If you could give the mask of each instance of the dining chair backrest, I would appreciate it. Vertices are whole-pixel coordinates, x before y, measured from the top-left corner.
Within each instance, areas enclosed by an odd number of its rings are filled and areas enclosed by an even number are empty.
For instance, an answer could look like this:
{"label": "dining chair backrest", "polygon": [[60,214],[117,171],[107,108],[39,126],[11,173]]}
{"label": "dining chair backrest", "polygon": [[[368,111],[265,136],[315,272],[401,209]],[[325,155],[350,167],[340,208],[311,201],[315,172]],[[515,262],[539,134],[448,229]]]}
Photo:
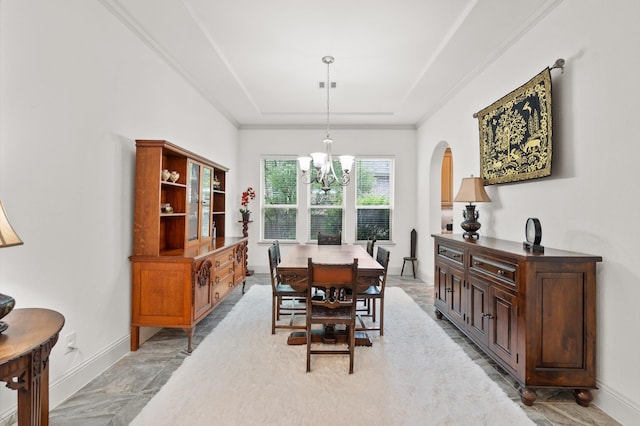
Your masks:
{"label": "dining chair backrest", "polygon": [[[350,314],[355,321],[356,310],[355,307],[357,299],[356,292],[358,269],[358,259],[354,258],[353,263],[343,264],[336,264],[314,263],[311,258],[308,258],[308,283],[307,287],[308,295],[307,299],[308,307],[307,313],[314,313],[310,310],[312,306],[331,310],[346,307],[352,307]],[[321,300],[314,298],[312,293],[317,289],[324,290],[324,298]]]}
{"label": "dining chair backrest", "polygon": [[280,250],[279,241],[277,240],[276,239],[273,243],[276,249],[276,265],[278,265],[281,261],[281,254]]}
{"label": "dining chair backrest", "polygon": [[370,256],[374,257],[374,246],[377,239],[375,237],[371,237],[367,240],[366,249],[367,251]]}
{"label": "dining chair backrest", "polygon": [[277,263],[277,248],[275,245],[271,245],[268,249],[269,263],[270,271],[270,275],[272,288],[275,292],[276,287],[279,282],[279,278],[276,271]]}
{"label": "dining chair backrest", "polygon": [[336,234],[324,234],[321,232],[318,233],[318,245],[340,245],[342,244],[341,237],[341,231],[340,231]]}
{"label": "dining chair backrest", "polygon": [[380,284],[383,290],[386,283],[386,279],[388,267],[390,256],[390,252],[386,249],[382,247],[378,247],[376,258],[377,262],[384,268],[382,275],[380,277]]}

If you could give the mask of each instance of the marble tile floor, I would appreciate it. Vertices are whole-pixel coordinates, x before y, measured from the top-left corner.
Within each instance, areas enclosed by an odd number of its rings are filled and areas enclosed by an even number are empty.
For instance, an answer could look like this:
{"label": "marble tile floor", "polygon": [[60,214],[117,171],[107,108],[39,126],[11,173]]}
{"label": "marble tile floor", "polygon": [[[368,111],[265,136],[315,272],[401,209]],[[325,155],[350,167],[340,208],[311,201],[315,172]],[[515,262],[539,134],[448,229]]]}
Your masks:
{"label": "marble tile floor", "polygon": [[[122,426],[128,424],[163,385],[185,359],[186,338],[182,330],[164,329],[142,345],[140,349],[127,355],[64,402],[50,412],[50,426]],[[439,324],[467,353],[526,413],[538,425],[616,425],[620,424],[593,405],[587,408],[577,405],[571,393],[566,391],[538,391],[538,399],[532,408],[525,406],[520,402],[515,381],[478,349],[447,320],[440,320]],[[399,286],[417,302],[428,315],[435,319],[433,304],[433,286],[406,276],[389,276],[387,282],[389,286]],[[197,346],[229,311],[242,296],[240,286],[198,325],[193,340],[193,348],[197,351]],[[269,276],[265,274],[257,274],[247,278],[246,291],[253,285],[270,285]]]}

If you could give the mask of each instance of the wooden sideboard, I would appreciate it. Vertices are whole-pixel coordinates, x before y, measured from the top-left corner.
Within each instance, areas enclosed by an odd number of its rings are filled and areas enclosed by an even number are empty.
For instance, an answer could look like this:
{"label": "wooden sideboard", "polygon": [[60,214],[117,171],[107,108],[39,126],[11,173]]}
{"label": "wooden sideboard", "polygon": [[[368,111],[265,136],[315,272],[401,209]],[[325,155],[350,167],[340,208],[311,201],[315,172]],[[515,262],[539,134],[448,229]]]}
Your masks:
{"label": "wooden sideboard", "polygon": [[[161,327],[182,328],[188,336],[187,351],[192,352],[191,341],[195,327],[216,305],[240,283],[244,286],[246,271],[247,237],[225,237],[226,209],[226,168],[164,140],[137,140],[136,145],[136,178],[134,224],[134,252],[130,259],[132,266],[132,296],[131,351],[139,349],[139,327]],[[177,178],[168,178],[169,172],[177,172]]]}
{"label": "wooden sideboard", "polygon": [[434,234],[435,246],[434,304],[437,318],[446,317],[488,355],[517,380],[520,386],[521,401],[526,405],[532,405],[537,397],[536,388],[571,388],[578,404],[588,406],[592,400],[590,389],[596,389],[595,359],[596,331],[596,263],[602,261],[602,257],[546,248],[544,253],[530,252],[524,249],[521,243],[483,237],[477,240],[466,240],[461,235],[445,234]]}

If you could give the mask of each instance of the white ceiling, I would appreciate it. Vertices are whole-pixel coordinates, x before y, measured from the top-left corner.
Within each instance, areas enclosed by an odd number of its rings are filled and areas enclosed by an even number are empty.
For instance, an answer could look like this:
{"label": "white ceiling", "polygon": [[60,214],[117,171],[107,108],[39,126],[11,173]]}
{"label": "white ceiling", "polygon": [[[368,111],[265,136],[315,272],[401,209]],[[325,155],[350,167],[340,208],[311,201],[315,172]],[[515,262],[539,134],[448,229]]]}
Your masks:
{"label": "white ceiling", "polygon": [[318,126],[326,124],[326,90],[318,87],[319,81],[326,81],[326,66],[320,59],[327,54],[336,57],[330,71],[337,88],[330,91],[331,126],[372,127],[417,126],[562,0],[327,0],[323,1],[293,0],[100,0],[104,5],[182,75],[197,90],[239,128],[282,126]]}

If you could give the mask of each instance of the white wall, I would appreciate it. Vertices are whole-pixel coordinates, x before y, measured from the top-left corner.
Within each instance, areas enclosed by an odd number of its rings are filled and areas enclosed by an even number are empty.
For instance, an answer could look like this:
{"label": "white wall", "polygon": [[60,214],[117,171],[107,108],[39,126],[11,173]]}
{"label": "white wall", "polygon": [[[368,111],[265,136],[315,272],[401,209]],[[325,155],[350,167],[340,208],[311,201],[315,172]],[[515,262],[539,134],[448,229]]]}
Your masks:
{"label": "white wall", "polygon": [[[25,245],[0,251],[0,291],[16,298],[17,308],[44,307],[59,311],[67,318],[60,339],[51,356],[51,402],[53,407],[128,351],[130,318],[130,268],[128,258],[132,251],[135,139],[166,139],[229,167],[231,190],[235,190],[235,175],[237,130],[197,93],[184,80],[97,1],[4,0],[0,4],[0,195],[12,223]],[[0,394],[0,419],[15,407],[17,394],[2,387]],[[64,335],[73,331],[77,333],[78,352],[65,353]]]}
{"label": "white wall", "polygon": [[[431,174],[421,168],[440,155],[443,140],[451,144],[454,161],[454,179],[456,190],[462,177],[479,174],[478,122],[472,115],[525,82],[559,58],[566,58],[566,71],[553,70],[553,161],[551,177],[532,181],[486,187],[493,203],[480,205],[481,234],[517,241],[523,241],[525,219],[531,216],[540,218],[543,230],[543,245],[603,256],[604,261],[597,266],[598,291],[597,310],[597,379],[600,390],[595,392],[595,404],[625,424],[640,424],[640,369],[637,365],[640,343],[634,328],[639,321],[640,276],[634,248],[640,234],[632,224],[640,203],[636,186],[640,180],[640,144],[636,141],[635,128],[638,121],[634,105],[640,94],[638,79],[640,72],[640,27],[636,22],[640,12],[640,4],[630,0],[610,1],[586,0],[582,1],[565,1],[463,90],[418,130],[419,191],[431,193],[430,203],[419,203],[420,231],[438,232],[440,222],[429,216],[437,199],[433,188],[439,185]],[[422,251],[419,258],[432,269],[433,252]],[[454,205],[454,227],[459,227],[462,205]]]}
{"label": "white wall", "polygon": [[[351,154],[357,156],[392,156],[395,162],[395,208],[393,212],[393,241],[389,243],[379,241],[377,245],[383,244],[390,252],[389,274],[399,274],[403,257],[409,255],[411,229],[416,226],[415,167],[416,132],[410,129],[363,130],[338,128],[332,130],[331,135],[334,141],[332,151],[334,155]],[[245,129],[239,131],[239,156],[242,160],[242,172],[238,179],[239,188],[254,187],[258,193],[250,208],[253,212],[249,232],[248,267],[258,272],[268,272],[267,248],[271,241],[259,245],[261,224],[259,210],[261,193],[260,172],[260,155],[290,155],[294,158],[299,155],[325,150],[322,141],[326,131],[319,129],[271,129],[267,130]],[[425,249],[421,246],[430,242],[426,235],[419,235],[418,251]],[[353,243],[355,239],[355,232],[343,235],[343,242]],[[239,221],[240,198],[232,203]],[[287,244],[280,244],[284,255],[288,249]],[[306,235],[299,236],[299,242],[306,243]],[[346,190],[354,192],[354,181]],[[355,221],[355,217],[345,219]]]}
{"label": "white wall", "polygon": [[[321,148],[322,130],[241,130],[238,157],[235,144],[239,132],[99,3],[80,0],[0,0],[0,198],[25,245],[0,251],[0,290],[17,298],[17,308],[36,306],[56,309],[67,317],[62,336],[75,330],[80,350],[66,355],[63,342],[55,347],[51,359],[52,407],[129,350],[130,288],[129,263],[133,209],[134,138],[164,138],[230,167],[230,195],[247,186],[259,187],[259,154],[306,153]],[[633,331],[640,315],[635,302],[640,299],[639,274],[632,261],[638,231],[630,225],[639,206],[633,190],[640,177],[637,161],[640,145],[634,141],[634,102],[638,95],[640,29],[636,22],[640,7],[633,1],[566,0],[418,130],[418,148],[412,130],[333,130],[337,153],[396,155],[396,188],[395,234],[391,268],[397,272],[408,249],[408,231],[415,226],[419,233],[419,270],[424,279],[433,274],[431,232],[439,232],[439,166],[446,143],[453,148],[454,182],[479,170],[477,122],[471,115],[515,88],[561,56],[567,60],[566,72],[553,71],[554,133],[553,177],[487,188],[494,202],[480,206],[483,235],[521,241],[526,217],[537,216],[542,220],[544,245],[601,255],[605,259],[598,267],[598,384],[595,403],[625,424],[640,423],[640,371],[635,364],[640,344]],[[257,246],[260,222],[254,222],[250,231],[249,267],[266,270],[266,246]],[[0,390],[0,418],[15,406],[15,391]],[[228,213],[239,218],[239,200],[228,199]],[[240,225],[229,221],[227,235],[240,235]],[[454,214],[457,227],[462,206],[456,203]]]}

